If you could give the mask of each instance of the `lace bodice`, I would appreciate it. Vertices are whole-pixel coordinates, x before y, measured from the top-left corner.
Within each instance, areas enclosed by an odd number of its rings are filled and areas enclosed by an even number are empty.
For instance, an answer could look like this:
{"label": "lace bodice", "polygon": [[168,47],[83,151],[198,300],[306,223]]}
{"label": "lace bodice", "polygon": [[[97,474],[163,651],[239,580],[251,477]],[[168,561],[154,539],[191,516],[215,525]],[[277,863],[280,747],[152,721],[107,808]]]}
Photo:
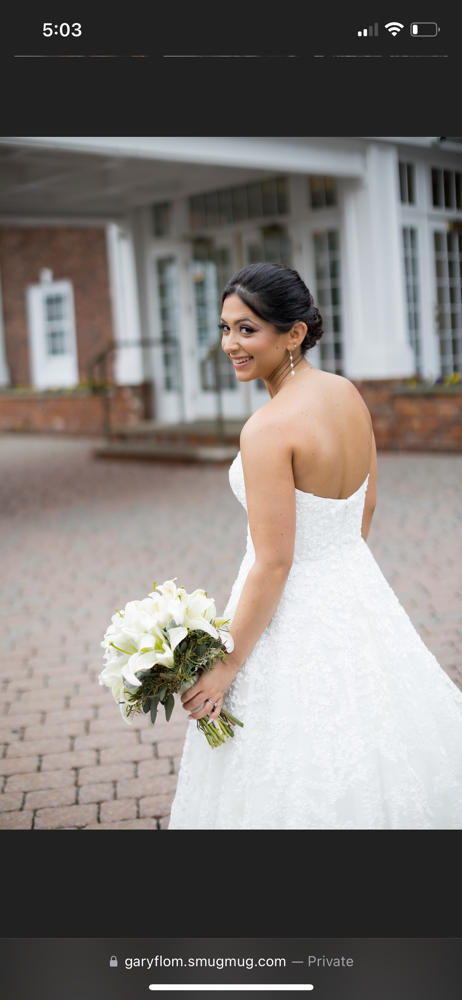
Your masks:
{"label": "lace bodice", "polygon": [[[324,498],[296,489],[296,528],[294,554],[294,563],[306,560],[326,559],[332,557],[337,559],[343,547],[353,546],[361,542],[361,529],[364,504],[368,480],[368,476],[360,488],[347,499],[336,499]],[[236,497],[247,511],[244,477],[240,451],[230,468],[229,475],[230,485]],[[248,549],[253,553],[253,545],[248,528]]]}

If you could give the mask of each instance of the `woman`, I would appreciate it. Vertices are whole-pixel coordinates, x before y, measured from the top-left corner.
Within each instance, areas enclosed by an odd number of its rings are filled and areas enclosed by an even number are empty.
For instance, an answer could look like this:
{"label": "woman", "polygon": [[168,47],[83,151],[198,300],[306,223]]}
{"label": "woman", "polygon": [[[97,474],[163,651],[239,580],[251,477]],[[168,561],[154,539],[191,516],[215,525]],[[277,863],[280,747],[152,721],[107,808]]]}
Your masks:
{"label": "woman", "polygon": [[241,451],[229,470],[232,488],[249,513],[248,547],[224,615],[230,619],[235,650],[181,697],[190,720],[217,717],[223,704],[245,724],[225,746],[212,750],[193,724],[187,734],[169,829],[462,829],[462,695],[424,645],[365,544],[376,501],[376,452],[369,413],[359,393],[347,379],[313,368],[304,356],[322,335],[322,319],[298,273],[281,265],[256,264],[239,271],[224,289],[221,325],[223,349],[232,361],[240,383],[263,378],[271,399],[248,420],[241,434]]}

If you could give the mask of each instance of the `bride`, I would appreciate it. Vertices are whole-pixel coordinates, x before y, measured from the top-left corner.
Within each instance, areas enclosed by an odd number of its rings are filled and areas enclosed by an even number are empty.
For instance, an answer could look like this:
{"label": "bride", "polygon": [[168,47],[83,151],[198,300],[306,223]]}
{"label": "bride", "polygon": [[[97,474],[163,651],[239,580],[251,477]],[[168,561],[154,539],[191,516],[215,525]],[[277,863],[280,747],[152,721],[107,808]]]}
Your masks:
{"label": "bride", "polygon": [[222,344],[241,383],[263,378],[271,400],[250,417],[241,434],[241,450],[230,469],[231,487],[248,512],[248,546],[225,612],[234,641],[234,650],[181,697],[190,720],[217,717],[223,704],[245,724],[226,744],[212,751],[194,723],[188,727],[169,829],[462,829],[462,695],[425,646],[381,572],[366,543],[375,505],[376,453],[369,412],[356,388],[345,378],[315,368],[305,358],[322,334],[322,320],[308,289],[296,271],[281,265],[263,263],[245,267],[230,280],[223,293]]}

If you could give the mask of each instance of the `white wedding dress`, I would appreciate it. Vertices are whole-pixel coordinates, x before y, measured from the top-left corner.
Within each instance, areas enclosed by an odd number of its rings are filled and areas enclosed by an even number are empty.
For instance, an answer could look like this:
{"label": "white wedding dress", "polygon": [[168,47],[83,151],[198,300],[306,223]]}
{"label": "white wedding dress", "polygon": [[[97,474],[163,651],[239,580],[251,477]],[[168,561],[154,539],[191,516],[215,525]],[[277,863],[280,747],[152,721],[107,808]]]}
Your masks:
{"label": "white wedding dress", "polygon": [[[296,529],[294,561],[276,612],[224,696],[224,705],[245,724],[225,745],[212,750],[194,722],[189,723],[169,829],[462,829],[462,695],[426,647],[381,572],[361,534],[361,526],[367,481],[348,499],[328,499],[296,490]],[[247,549],[224,614],[231,619],[255,555],[249,531]],[[236,497],[246,506],[243,468],[239,454],[230,468],[230,482]]]}

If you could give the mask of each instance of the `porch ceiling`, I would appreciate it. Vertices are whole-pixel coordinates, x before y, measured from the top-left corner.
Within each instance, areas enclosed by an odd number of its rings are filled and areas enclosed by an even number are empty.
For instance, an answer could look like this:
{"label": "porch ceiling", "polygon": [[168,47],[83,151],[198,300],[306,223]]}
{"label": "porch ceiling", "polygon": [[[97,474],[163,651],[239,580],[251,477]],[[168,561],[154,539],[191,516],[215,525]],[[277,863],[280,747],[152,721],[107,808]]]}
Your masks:
{"label": "porch ceiling", "polygon": [[1,137],[0,142],[0,214],[5,218],[27,217],[106,218],[119,217],[131,209],[172,197],[197,193],[206,190],[240,183],[280,171],[298,173],[319,173],[361,177],[364,172],[363,148],[356,140],[312,139],[292,138],[247,138],[107,137],[98,138],[72,137]]}

